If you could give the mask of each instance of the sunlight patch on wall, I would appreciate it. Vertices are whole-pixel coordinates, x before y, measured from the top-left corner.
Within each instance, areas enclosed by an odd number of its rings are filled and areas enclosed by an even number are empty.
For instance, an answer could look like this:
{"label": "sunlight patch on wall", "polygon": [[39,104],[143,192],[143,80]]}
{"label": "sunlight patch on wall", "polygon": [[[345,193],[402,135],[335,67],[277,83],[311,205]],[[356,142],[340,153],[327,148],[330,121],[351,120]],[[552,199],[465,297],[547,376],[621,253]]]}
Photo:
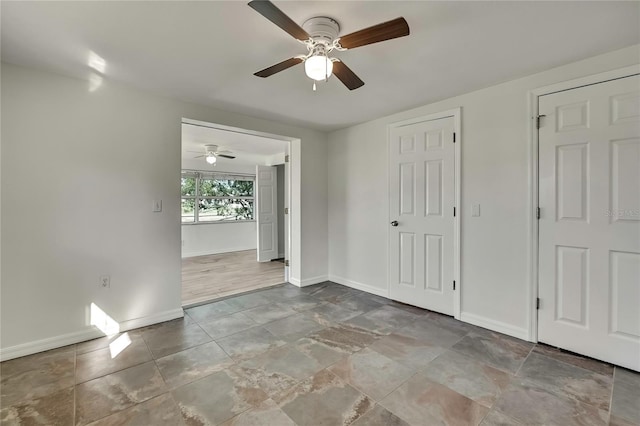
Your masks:
{"label": "sunlight patch on wall", "polygon": [[[90,308],[90,323],[107,336],[116,336],[120,331],[120,327],[117,321],[116,321],[107,314],[99,307],[95,303],[91,303]],[[132,343],[131,339],[127,333],[124,333],[113,340],[109,345],[110,354],[112,359],[116,358],[118,355]]]}
{"label": "sunlight patch on wall", "polygon": [[104,79],[102,74],[105,74],[106,68],[106,60],[94,52],[89,50],[88,60],[87,65],[92,69],[98,73],[91,73],[89,80],[89,91],[92,92],[96,91],[102,84]]}
{"label": "sunlight patch on wall", "polygon": [[96,327],[101,331],[107,336],[119,333],[120,329],[119,324],[101,309],[94,303],[91,304],[90,324]]}
{"label": "sunlight patch on wall", "polygon": [[95,70],[102,74],[104,74],[106,69],[106,62],[103,58],[92,51],[89,51],[88,65]]}

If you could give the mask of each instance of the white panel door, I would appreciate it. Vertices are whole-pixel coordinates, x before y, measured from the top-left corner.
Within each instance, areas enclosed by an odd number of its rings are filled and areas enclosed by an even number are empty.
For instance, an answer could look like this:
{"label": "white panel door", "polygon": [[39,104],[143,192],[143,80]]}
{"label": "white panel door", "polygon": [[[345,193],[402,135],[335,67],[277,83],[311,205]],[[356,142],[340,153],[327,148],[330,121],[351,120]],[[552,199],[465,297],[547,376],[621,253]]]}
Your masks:
{"label": "white panel door", "polygon": [[277,168],[270,166],[256,166],[256,208],[255,206],[257,229],[257,261],[264,262],[278,258],[278,241],[277,218]]}
{"label": "white panel door", "polygon": [[390,134],[390,216],[391,220],[390,245],[390,297],[395,300],[443,313],[452,315],[454,310],[453,289],[454,265],[454,163],[454,117],[440,119],[392,128]]}
{"label": "white panel door", "polygon": [[539,200],[541,211],[539,226],[539,341],[640,371],[640,77],[634,76],[539,97],[539,113],[543,115],[539,132]]}

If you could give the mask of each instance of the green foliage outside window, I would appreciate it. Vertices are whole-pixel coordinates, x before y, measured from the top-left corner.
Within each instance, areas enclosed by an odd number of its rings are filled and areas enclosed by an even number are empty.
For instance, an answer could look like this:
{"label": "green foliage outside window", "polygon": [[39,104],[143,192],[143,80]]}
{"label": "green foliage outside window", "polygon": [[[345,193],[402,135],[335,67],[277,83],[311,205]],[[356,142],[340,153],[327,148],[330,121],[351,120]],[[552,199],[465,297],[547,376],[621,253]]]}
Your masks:
{"label": "green foliage outside window", "polygon": [[241,180],[228,180],[206,179],[200,179],[200,196],[221,197],[226,197],[230,196],[241,197],[253,197],[253,181]]}
{"label": "green foliage outside window", "polygon": [[194,177],[182,177],[181,182],[181,195],[184,196],[195,196],[196,194],[196,178]]}
{"label": "green foliage outside window", "polygon": [[253,220],[254,216],[254,180],[228,178],[224,177],[218,178],[208,175],[203,177],[196,175],[183,175],[181,182],[182,204],[182,223]]}

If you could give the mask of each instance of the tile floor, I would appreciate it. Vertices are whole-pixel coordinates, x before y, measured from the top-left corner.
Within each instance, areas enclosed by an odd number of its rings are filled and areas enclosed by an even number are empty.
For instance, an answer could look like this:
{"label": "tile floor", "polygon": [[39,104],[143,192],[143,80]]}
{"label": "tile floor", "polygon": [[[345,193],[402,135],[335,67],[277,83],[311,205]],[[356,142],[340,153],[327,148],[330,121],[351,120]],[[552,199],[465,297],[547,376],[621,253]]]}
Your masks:
{"label": "tile floor", "polygon": [[[91,425],[314,425],[528,425],[640,425],[640,375],[627,370],[484,330],[432,312],[417,309],[332,283],[325,283],[301,289],[289,285],[276,287],[188,309],[185,318],[131,331],[118,337],[104,338],[0,363],[1,424]],[[117,342],[131,342],[119,354],[111,353]]]}

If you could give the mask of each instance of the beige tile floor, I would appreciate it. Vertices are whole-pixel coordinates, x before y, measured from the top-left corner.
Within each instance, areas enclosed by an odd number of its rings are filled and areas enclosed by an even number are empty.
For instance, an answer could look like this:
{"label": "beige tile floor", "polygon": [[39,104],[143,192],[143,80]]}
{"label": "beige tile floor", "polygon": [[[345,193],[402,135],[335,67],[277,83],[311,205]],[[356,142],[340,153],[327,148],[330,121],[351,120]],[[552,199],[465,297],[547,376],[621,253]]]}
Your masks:
{"label": "beige tile floor", "polygon": [[190,306],[262,288],[266,288],[284,282],[284,265],[283,261],[261,262],[256,261],[256,250],[241,251],[193,257],[182,259],[182,306]]}
{"label": "beige tile floor", "polygon": [[184,318],[125,333],[131,343],[114,357],[109,346],[122,336],[104,338],[0,363],[0,418],[3,425],[226,425],[386,425],[640,425],[640,374],[541,345],[536,345],[465,324],[445,316],[404,305],[331,283],[299,289],[287,284],[188,309]]}

